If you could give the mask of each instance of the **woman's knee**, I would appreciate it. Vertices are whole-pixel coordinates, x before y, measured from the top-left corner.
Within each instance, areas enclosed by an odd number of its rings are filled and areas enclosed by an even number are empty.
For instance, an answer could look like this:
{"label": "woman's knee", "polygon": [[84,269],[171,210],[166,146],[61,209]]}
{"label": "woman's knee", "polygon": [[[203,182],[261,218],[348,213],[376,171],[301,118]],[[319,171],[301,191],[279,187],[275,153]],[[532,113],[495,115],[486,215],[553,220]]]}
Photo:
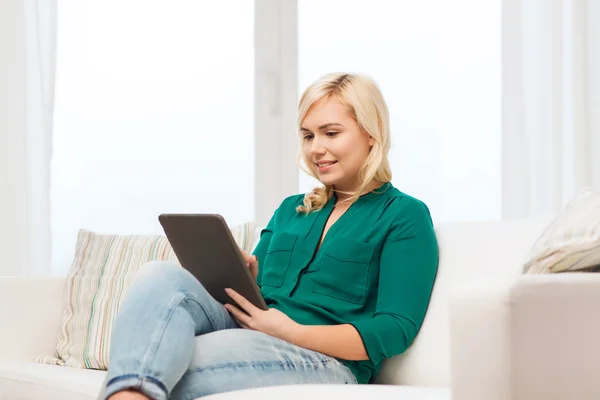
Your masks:
{"label": "woman's knee", "polygon": [[169,292],[173,290],[183,293],[188,297],[199,299],[208,294],[203,285],[189,271],[177,264],[163,261],[152,261],[142,266],[137,273],[133,283],[138,288],[142,286],[149,290],[154,291]]}
{"label": "woman's knee", "polygon": [[184,279],[187,271],[178,265],[170,262],[162,261],[151,261],[141,266],[136,275],[134,281],[150,281],[164,284],[167,281]]}
{"label": "woman's knee", "polygon": [[169,292],[169,289],[177,290],[183,286],[187,280],[194,279],[187,270],[176,264],[163,261],[152,261],[141,266],[137,272],[129,290],[133,293],[140,292],[144,293],[149,292],[162,293]]}

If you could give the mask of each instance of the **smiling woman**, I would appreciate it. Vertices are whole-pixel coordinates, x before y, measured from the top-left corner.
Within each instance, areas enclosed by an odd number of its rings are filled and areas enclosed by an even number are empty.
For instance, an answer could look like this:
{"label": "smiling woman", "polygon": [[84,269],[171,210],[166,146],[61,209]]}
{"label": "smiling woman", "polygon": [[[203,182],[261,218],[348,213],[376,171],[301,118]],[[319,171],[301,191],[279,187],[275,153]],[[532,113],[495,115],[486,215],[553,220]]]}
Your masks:
{"label": "smiling woman", "polygon": [[[343,73],[326,75],[308,89],[300,100],[298,120],[300,136],[302,141],[300,148],[301,168],[325,186],[324,188],[317,187],[306,197],[303,211],[308,212],[320,209],[330,197],[334,184],[337,197],[342,202],[353,202],[361,195],[391,180],[391,170],[385,155],[389,150],[390,144],[389,135],[388,110],[380,90],[375,83],[364,77]],[[372,102],[365,104],[360,101],[364,98],[371,98]]]}
{"label": "smiling woman", "polygon": [[[325,185],[332,185],[335,181],[338,192],[351,194],[350,189],[357,187],[357,181],[358,173],[365,163],[374,140],[364,133],[348,111],[348,107],[333,99],[327,99],[314,104],[306,115],[301,131],[303,140],[302,151],[305,163],[310,166],[309,172]],[[326,120],[340,121],[342,123],[329,123],[321,124]]]}
{"label": "smiling woman", "polygon": [[[302,145],[301,156],[322,185],[310,193],[288,196],[274,212],[251,256],[244,255],[269,309],[259,309],[231,289],[226,291],[239,307],[219,304],[190,273],[174,264],[152,263],[143,267],[122,305],[114,330],[107,379],[101,399],[119,400],[132,399],[140,393],[151,399],[189,399],[215,393],[247,388],[291,384],[367,384],[375,380],[384,360],[406,351],[415,338],[425,317],[438,266],[437,240],[428,208],[423,202],[397,189],[390,183],[388,113],[381,91],[370,78],[356,74],[334,73],[322,77],[307,88],[299,103],[298,122]],[[201,357],[193,358],[194,350],[201,349]]]}

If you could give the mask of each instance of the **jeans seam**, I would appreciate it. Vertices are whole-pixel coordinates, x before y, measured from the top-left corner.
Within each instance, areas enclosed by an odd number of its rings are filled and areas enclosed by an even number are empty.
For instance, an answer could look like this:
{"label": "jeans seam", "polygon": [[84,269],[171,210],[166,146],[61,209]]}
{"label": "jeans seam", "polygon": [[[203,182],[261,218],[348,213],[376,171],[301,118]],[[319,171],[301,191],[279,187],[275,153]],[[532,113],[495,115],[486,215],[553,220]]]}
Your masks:
{"label": "jeans seam", "polygon": [[147,350],[141,363],[140,370],[142,371],[141,376],[149,376],[148,366],[150,365],[150,361],[156,353],[159,344],[162,337],[171,318],[177,307],[181,302],[185,300],[185,296],[183,295],[178,298],[167,308],[168,312],[166,316],[162,321],[163,321],[162,325],[158,331],[158,334],[153,337],[157,338],[153,340],[148,350]]}
{"label": "jeans seam", "polygon": [[[286,367],[289,369],[298,369],[304,367],[310,367],[321,366],[326,368],[339,365],[342,369],[340,373],[343,380],[344,384],[349,384],[350,382],[357,383],[357,381],[353,374],[345,366],[334,359],[328,360],[321,360],[314,362],[285,362],[276,360],[265,362],[243,362],[229,363],[214,365],[202,368],[192,368],[187,371],[193,373],[213,372],[232,367],[251,369],[255,368],[257,366],[269,367],[271,369],[281,369],[281,367]],[[196,393],[184,399],[196,399],[207,394],[203,393]]]}
{"label": "jeans seam", "polygon": [[212,316],[206,309],[203,304],[198,301],[198,300],[186,293],[184,293],[184,298],[181,300],[186,301],[191,301],[197,304],[202,310],[206,316],[208,321],[211,325],[212,331],[216,331],[217,330],[216,325],[217,325]]}
{"label": "jeans seam", "polygon": [[336,360],[322,360],[324,361],[310,362],[300,362],[302,363],[294,362],[272,361],[263,361],[257,362],[249,361],[245,362],[227,363],[209,366],[202,368],[191,368],[189,372],[197,372],[214,371],[229,368],[241,368],[239,367],[251,368],[257,366],[268,367],[274,369],[280,367],[294,368],[319,366],[326,367],[332,364],[336,365],[338,364],[342,365]]}

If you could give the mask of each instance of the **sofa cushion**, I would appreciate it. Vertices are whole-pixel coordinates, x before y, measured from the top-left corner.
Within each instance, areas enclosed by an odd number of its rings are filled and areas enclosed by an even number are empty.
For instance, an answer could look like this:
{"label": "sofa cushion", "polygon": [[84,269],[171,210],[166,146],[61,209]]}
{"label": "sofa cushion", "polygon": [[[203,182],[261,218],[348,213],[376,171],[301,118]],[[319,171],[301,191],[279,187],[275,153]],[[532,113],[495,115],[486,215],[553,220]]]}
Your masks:
{"label": "sofa cushion", "polygon": [[95,400],[105,376],[106,372],[102,371],[38,364],[30,362],[6,361],[0,361],[0,398],[5,399],[33,400],[50,399],[73,400]]}
{"label": "sofa cushion", "polygon": [[553,273],[583,271],[592,271],[597,272],[600,265],[600,191],[586,188],[573,198],[537,240],[524,267],[523,272],[528,273]]}
{"label": "sofa cushion", "polygon": [[236,391],[203,397],[202,400],[278,400],[282,399],[291,400],[302,400],[306,399],[319,400],[329,400],[333,399],[356,400],[374,399],[381,400],[451,400],[451,392],[449,388],[437,388],[385,385],[291,385],[285,386],[269,387]]}
{"label": "sofa cushion", "polygon": [[[166,237],[161,235],[103,235],[81,229],[78,236],[74,261],[67,275],[67,298],[58,339],[57,350],[58,357],[46,355],[36,358],[37,362],[73,367],[106,370],[109,362],[110,338],[121,302],[141,266],[153,260],[164,260],[179,263]],[[239,246],[248,252],[252,249],[255,239],[255,227],[253,222],[231,228],[234,237]]]}
{"label": "sofa cushion", "polygon": [[[21,362],[14,362],[2,361],[0,365],[0,398],[27,400],[57,399],[66,400],[96,400],[107,372],[94,370]],[[450,389],[384,385],[293,385],[244,390],[203,397],[208,400],[278,400],[284,398],[289,400],[342,398],[346,400],[360,400],[374,398],[381,400],[451,400]]]}

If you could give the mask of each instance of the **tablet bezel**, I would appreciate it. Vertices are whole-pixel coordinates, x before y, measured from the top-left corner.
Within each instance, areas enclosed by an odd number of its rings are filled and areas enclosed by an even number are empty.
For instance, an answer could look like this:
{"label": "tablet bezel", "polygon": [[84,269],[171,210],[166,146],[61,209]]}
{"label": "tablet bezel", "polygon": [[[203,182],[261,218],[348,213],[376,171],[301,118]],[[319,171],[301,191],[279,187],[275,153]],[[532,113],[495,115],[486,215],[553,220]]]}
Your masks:
{"label": "tablet bezel", "polygon": [[164,213],[159,215],[158,219],[182,267],[189,271],[201,283],[211,296],[222,304],[229,303],[235,305],[243,311],[243,308],[227,295],[225,288],[233,289],[261,310],[268,310],[267,306],[239,248],[224,218],[218,214],[184,214]]}

